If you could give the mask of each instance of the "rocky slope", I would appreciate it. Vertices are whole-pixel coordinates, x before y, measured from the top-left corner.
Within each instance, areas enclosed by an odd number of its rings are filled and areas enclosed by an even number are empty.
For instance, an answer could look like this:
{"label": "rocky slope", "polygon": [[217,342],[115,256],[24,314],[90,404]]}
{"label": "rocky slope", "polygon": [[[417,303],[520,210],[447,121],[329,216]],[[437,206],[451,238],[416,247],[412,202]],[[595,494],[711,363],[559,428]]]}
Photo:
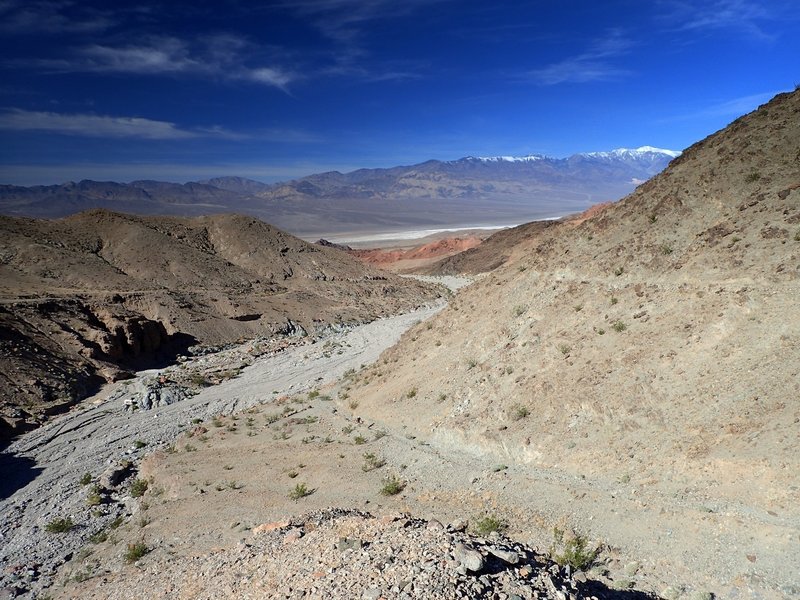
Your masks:
{"label": "rocky slope", "polygon": [[334,249],[308,244],[252,217],[222,215],[190,219],[132,216],[98,210],[55,221],[1,217],[0,225],[0,388],[3,435],[32,425],[95,390],[100,383],[125,377],[128,370],[167,361],[192,344],[216,345],[264,335],[299,335],[330,324],[366,321],[412,307],[438,296],[439,292],[429,286],[382,273]]}
{"label": "rocky slope", "polygon": [[387,598],[446,600],[461,598],[505,598],[517,600],[556,600],[569,597],[578,600],[646,600],[652,597],[641,592],[612,590],[594,581],[588,582],[584,574],[561,566],[527,546],[495,533],[485,537],[466,532],[466,521],[445,526],[437,520],[428,521],[399,514],[377,517],[359,510],[325,509],[278,522],[256,525],[250,538],[238,547],[163,563],[148,562],[138,569],[68,584],[60,597],[119,599],[150,596],[159,589],[162,598],[308,598],[361,598],[368,600]]}
{"label": "rocky slope", "polygon": [[[685,498],[705,512],[717,528],[713,536],[694,539],[680,549],[688,566],[713,580],[719,595],[743,594],[750,586],[779,595],[800,589],[796,571],[785,559],[800,552],[796,529],[800,499],[800,389],[797,379],[800,349],[800,92],[784,94],[685,151],[667,170],[618,203],[577,224],[546,227],[517,243],[503,265],[465,290],[450,307],[431,322],[411,330],[399,345],[385,354],[383,364],[365,372],[350,393],[363,415],[417,435],[439,448],[458,448],[500,460],[621,483],[625,494],[641,495],[649,491]],[[691,565],[690,556],[699,548],[712,548],[718,559]],[[620,515],[617,536],[637,539]],[[586,529],[593,528],[590,511],[573,517]],[[649,511],[644,500],[638,510]]]}

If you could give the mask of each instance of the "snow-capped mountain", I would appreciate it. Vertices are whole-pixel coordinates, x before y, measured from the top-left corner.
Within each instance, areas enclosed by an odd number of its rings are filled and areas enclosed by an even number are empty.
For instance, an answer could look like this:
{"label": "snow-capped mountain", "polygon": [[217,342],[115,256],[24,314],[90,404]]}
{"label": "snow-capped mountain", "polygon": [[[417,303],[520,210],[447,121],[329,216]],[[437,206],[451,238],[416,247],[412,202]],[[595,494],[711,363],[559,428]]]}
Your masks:
{"label": "snow-capped mountain", "polygon": [[610,159],[619,158],[646,158],[652,155],[663,155],[672,158],[680,156],[681,152],[672,150],[658,148],[650,146],[643,146],[635,149],[619,148],[614,150],[608,151],[581,153],[581,156],[596,158],[606,158]]}
{"label": "snow-capped mountain", "polygon": [[503,156],[481,157],[466,157],[459,160],[469,160],[485,162],[521,162],[519,163],[533,162],[547,159],[547,156],[539,154],[532,154],[534,155],[518,156]]}
{"label": "snow-capped mountain", "polygon": [[416,165],[321,173],[273,185],[234,177],[222,177],[189,184],[171,184],[156,182],[133,182],[129,184],[94,182],[27,188],[0,185],[0,211],[17,215],[57,217],[96,207],[148,214],[204,214],[216,212],[242,212],[255,215],[292,233],[306,235],[387,228],[435,228],[461,225],[516,223],[582,211],[593,204],[620,198],[660,171],[680,152],[644,146],[639,148],[577,154],[561,159],[542,155],[469,157],[448,161],[430,160]]}

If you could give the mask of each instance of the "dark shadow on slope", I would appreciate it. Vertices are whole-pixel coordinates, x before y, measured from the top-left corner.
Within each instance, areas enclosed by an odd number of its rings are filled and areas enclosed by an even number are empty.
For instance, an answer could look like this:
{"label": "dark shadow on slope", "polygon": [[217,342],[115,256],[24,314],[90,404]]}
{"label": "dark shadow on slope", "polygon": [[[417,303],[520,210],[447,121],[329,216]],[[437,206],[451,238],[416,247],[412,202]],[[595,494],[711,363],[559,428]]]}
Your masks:
{"label": "dark shadow on slope", "polygon": [[182,332],[178,332],[169,336],[168,342],[162,346],[155,352],[141,355],[137,357],[128,358],[124,360],[117,361],[120,366],[137,370],[144,370],[165,368],[176,363],[178,356],[189,354],[189,348],[198,344],[198,340],[193,336]]}
{"label": "dark shadow on slope", "polygon": [[23,488],[35,479],[43,469],[38,467],[33,459],[12,454],[5,452],[0,452],[0,500],[6,499],[15,493],[19,489]]}
{"label": "dark shadow on slope", "polygon": [[[657,600],[658,596],[641,591],[632,589],[622,590],[614,589],[603,583],[595,580],[588,580],[584,582],[577,582],[568,575],[564,568],[558,566],[551,562],[542,560],[542,556],[530,551],[521,552],[521,562],[515,565],[510,564],[491,554],[486,555],[485,563],[479,574],[496,575],[504,571],[512,569],[521,564],[527,564],[533,567],[535,571],[546,572],[556,590],[576,594],[580,598],[586,598],[595,597],[599,600]],[[519,555],[521,549],[517,547],[516,551]]]}

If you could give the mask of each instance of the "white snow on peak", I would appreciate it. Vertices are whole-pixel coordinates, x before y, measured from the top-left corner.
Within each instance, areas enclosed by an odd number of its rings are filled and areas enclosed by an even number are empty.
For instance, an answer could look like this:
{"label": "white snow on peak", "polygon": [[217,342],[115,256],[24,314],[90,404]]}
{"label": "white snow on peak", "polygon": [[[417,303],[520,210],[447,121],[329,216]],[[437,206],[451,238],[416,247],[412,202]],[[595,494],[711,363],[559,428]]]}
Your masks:
{"label": "white snow on peak", "polygon": [[639,157],[645,154],[662,154],[674,158],[681,155],[681,152],[672,150],[658,148],[650,146],[643,146],[634,149],[620,148],[614,150],[603,152],[596,152],[582,153],[581,156],[597,158],[607,158],[616,157],[620,158],[628,156]]}
{"label": "white snow on peak", "polygon": [[546,157],[542,155],[529,155],[525,156],[504,156],[482,157],[470,157],[468,158],[485,162],[533,162],[545,159]]}

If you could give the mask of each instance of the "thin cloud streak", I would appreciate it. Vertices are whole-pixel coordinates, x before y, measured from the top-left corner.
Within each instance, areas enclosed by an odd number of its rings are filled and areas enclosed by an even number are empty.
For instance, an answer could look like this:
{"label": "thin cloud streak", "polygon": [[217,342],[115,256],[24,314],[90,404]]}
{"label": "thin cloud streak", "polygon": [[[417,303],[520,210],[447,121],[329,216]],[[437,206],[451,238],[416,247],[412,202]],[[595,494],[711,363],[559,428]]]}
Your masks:
{"label": "thin cloud streak", "polygon": [[613,32],[610,36],[596,42],[584,53],[553,63],[542,68],[529,71],[524,74],[521,79],[535,82],[541,85],[549,86],[565,83],[583,83],[615,80],[631,74],[629,70],[615,66],[611,60],[627,53],[634,44],[618,32]]}
{"label": "thin cloud streak", "polygon": [[0,115],[0,130],[13,131],[36,131],[83,137],[114,138],[134,138],[150,140],[182,140],[201,137],[214,137],[230,139],[238,139],[242,136],[221,128],[210,128],[194,130],[181,129],[174,123],[137,117],[117,117],[87,114],[68,114],[12,109]]}
{"label": "thin cloud streak", "polygon": [[770,11],[761,3],[754,2],[750,0],[718,0],[704,5],[700,5],[679,0],[670,0],[664,4],[670,12],[663,18],[672,23],[676,31],[695,32],[705,30],[735,30],[756,41],[774,41],[777,37],[765,29],[766,25],[781,17],[777,14]]}
{"label": "thin cloud streak", "polygon": [[[86,34],[105,30],[116,24],[116,20],[108,13],[94,9],[89,9],[72,2],[60,1],[36,1],[22,2],[11,0],[0,2],[0,31],[10,34],[25,34],[36,33],[59,34]],[[69,16],[65,14],[65,8],[73,13]]]}
{"label": "thin cloud streak", "polygon": [[231,36],[211,36],[201,44],[193,47],[185,41],[175,37],[162,36],[148,38],[139,44],[123,46],[93,44],[76,50],[71,58],[46,59],[12,65],[20,67],[36,67],[58,73],[82,72],[86,73],[129,74],[161,76],[168,75],[202,76],[231,81],[244,81],[274,87],[288,93],[288,85],[300,76],[277,66],[263,65],[246,66],[245,55],[256,53],[245,40]]}
{"label": "thin cloud streak", "polygon": [[334,54],[334,64],[319,71],[323,74],[333,76],[355,77],[369,82],[396,81],[419,79],[421,74],[395,69],[390,65],[370,65],[371,57],[363,39],[365,30],[375,21],[386,21],[407,16],[418,10],[434,5],[447,3],[453,0],[407,0],[403,3],[392,0],[302,0],[298,1],[284,1],[280,6],[296,14],[338,47]]}

